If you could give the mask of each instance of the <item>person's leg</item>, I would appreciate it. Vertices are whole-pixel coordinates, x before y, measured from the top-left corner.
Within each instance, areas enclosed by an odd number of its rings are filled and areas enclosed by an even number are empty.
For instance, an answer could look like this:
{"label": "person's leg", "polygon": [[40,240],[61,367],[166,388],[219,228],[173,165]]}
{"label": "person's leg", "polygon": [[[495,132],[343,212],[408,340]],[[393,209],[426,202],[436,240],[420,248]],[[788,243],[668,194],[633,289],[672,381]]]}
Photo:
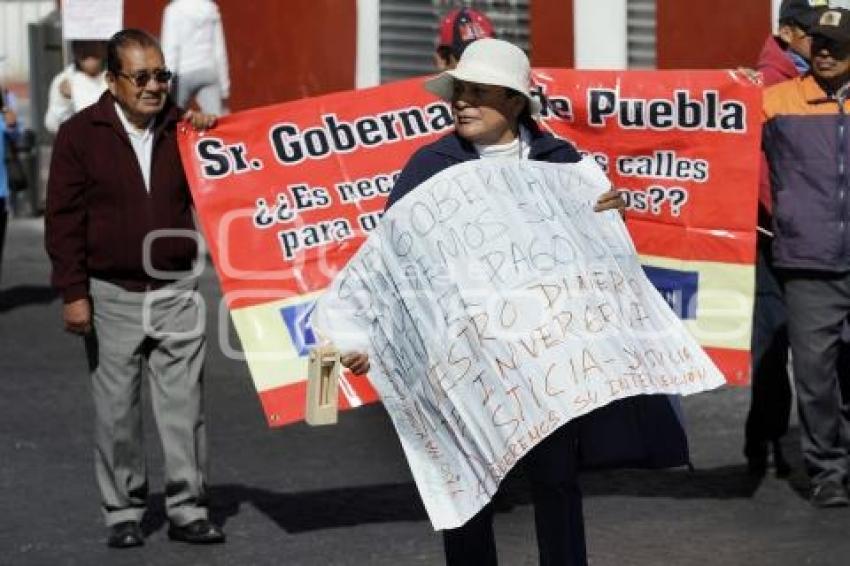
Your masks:
{"label": "person's leg", "polygon": [[493,527],[493,516],[492,503],[489,503],[471,519],[461,527],[443,531],[444,548],[447,566],[497,566],[497,555]]}
{"label": "person's leg", "polygon": [[[756,291],[753,322],[751,403],[745,426],[745,453],[752,471],[761,473],[766,469],[768,446],[772,441],[777,447],[779,439],[787,433],[792,401],[791,386],[787,368],[788,356],[787,314],[781,284],[771,264],[770,242],[759,239],[756,269]],[[787,473],[787,466],[780,452],[775,452],[775,463],[779,473]]]}
{"label": "person's leg", "polygon": [[221,116],[223,111],[221,94],[221,90],[218,81],[213,73],[209,78],[211,81],[201,86],[195,96],[197,103],[202,112]]}
{"label": "person's leg", "polygon": [[173,82],[172,90],[175,102],[180,108],[186,109],[197,87],[194,84],[192,73],[180,73],[174,77]]}
{"label": "person's leg", "polygon": [[581,491],[578,484],[577,426],[574,421],[564,425],[527,453],[521,461],[526,474],[530,481],[535,512],[535,522],[541,566],[585,566],[587,562]]}
{"label": "person's leg", "polygon": [[850,311],[850,276],[826,276],[788,272],[785,283],[786,303],[788,307],[789,331],[801,429],[801,443],[804,460],[815,490],[825,484],[843,483],[847,475],[847,447],[840,442],[843,425],[837,369],[841,329],[844,321]]}
{"label": "person's leg", "polygon": [[140,522],[145,510],[147,491],[146,463],[143,442],[141,392],[141,348],[144,338],[141,328],[141,314],[140,303],[118,286],[92,279],[90,286],[93,311],[93,334],[87,337],[86,346],[90,368],[95,411],[95,462],[96,476],[102,499],[102,507],[107,527],[128,521]]}
{"label": "person's leg", "polygon": [[202,407],[203,383],[202,371],[205,353],[204,323],[200,313],[195,280],[186,280],[167,287],[150,295],[157,298],[148,302],[151,340],[153,344],[148,356],[152,405],[163,448],[166,471],[166,511],[173,525],[181,526],[208,517],[206,494],[207,449],[205,424]]}
{"label": "person's leg", "polygon": [[193,98],[202,112],[221,115],[222,111],[221,93],[215,70],[205,69],[182,74],[177,78],[176,93],[176,101],[180,107],[186,108]]}

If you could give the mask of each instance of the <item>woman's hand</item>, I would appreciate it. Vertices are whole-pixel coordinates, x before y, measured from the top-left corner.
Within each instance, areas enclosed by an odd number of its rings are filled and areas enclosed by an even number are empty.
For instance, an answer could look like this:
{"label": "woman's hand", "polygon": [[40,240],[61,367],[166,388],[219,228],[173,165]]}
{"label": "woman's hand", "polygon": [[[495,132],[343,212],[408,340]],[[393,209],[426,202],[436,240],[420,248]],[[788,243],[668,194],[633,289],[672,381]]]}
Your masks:
{"label": "woman's hand", "polygon": [[340,359],[342,365],[349,369],[350,371],[356,375],[361,375],[367,373],[370,367],[369,358],[368,354],[364,352],[347,352],[342,355]]}
{"label": "woman's hand", "polygon": [[613,189],[601,194],[594,207],[594,211],[601,212],[608,210],[616,210],[620,213],[621,217],[624,217],[626,203],[618,191]]}

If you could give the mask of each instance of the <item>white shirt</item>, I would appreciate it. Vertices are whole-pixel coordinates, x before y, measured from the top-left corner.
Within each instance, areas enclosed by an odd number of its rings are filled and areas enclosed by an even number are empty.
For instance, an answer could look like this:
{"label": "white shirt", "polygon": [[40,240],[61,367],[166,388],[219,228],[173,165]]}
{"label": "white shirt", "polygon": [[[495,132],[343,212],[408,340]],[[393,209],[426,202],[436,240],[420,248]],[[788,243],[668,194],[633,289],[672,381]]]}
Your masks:
{"label": "white shirt", "polygon": [[230,87],[228,62],[222,23],[218,6],[210,0],[172,0],[166,7],[163,13],[161,36],[161,44],[167,67],[177,75],[203,70],[211,70],[216,72],[223,98],[229,98]]}
{"label": "white shirt", "polygon": [[[62,123],[77,112],[95,103],[107,88],[104,72],[95,77],[91,77],[85,73],[77,70],[72,64],[54,77],[49,88],[49,94],[48,107],[44,118],[45,126],[48,132],[55,134]],[[60,85],[63,80],[68,80],[71,92],[71,98],[67,98],[61,94]]]}
{"label": "white shirt", "polygon": [[499,158],[528,159],[530,152],[530,133],[526,128],[521,126],[519,132],[519,136],[512,141],[505,144],[493,145],[485,145],[473,144],[476,150],[481,158]]}
{"label": "white shirt", "polygon": [[140,130],[130,123],[119,105],[115,102],[115,107],[118,115],[127,133],[141,170],[146,190],[150,193],[150,184],[153,141],[153,120],[150,121],[148,125],[144,130]]}

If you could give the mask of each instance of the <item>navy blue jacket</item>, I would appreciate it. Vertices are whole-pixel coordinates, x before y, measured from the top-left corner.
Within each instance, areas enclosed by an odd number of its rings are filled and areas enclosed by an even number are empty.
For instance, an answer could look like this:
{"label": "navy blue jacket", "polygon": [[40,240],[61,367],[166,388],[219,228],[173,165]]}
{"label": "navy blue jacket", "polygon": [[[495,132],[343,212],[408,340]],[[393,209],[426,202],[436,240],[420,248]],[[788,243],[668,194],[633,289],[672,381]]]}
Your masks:
{"label": "navy blue jacket", "polygon": [[[689,464],[689,452],[678,397],[663,395],[640,395],[619,400],[579,418],[579,465],[584,469],[599,469],[619,467],[652,468],[674,467]],[[403,169],[388,198],[387,209],[417,186],[441,171],[453,165],[480,158],[473,145],[456,134],[451,133],[420,149],[414,154]],[[571,144],[534,126],[529,128],[531,135],[530,159],[558,163],[574,163],[581,160],[581,155]]]}
{"label": "navy blue jacket", "polygon": [[850,110],[850,102],[842,102],[833,94],[827,94],[810,74],[768,88],[764,93],[763,106],[764,121],[762,145],[770,168],[774,221],[773,260],[775,265],[781,268],[843,273],[850,272],[850,131],[847,115]]}
{"label": "navy blue jacket", "polygon": [[[386,208],[390,208],[394,203],[420,184],[446,168],[460,163],[480,158],[473,145],[453,132],[421,148],[411,157],[395,183],[387,201]],[[571,144],[535,127],[528,128],[531,135],[531,143],[529,159],[557,163],[574,163],[580,161],[581,155]]]}

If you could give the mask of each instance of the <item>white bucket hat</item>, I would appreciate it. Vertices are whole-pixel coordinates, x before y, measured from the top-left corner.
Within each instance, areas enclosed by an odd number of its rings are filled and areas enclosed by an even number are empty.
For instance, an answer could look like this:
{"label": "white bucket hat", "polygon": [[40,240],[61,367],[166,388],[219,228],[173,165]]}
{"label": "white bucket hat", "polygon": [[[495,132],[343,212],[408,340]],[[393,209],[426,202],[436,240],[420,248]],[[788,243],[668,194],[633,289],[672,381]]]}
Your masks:
{"label": "white bucket hat", "polygon": [[531,115],[537,117],[542,109],[539,100],[532,98],[529,91],[530,81],[530,66],[528,58],[520,48],[506,41],[492,38],[482,38],[471,43],[464,51],[455,69],[446,71],[439,75],[426,81],[425,88],[442,99],[450,102],[453,94],[453,81],[458,80],[468,82],[501,86],[514,90],[527,98]]}

